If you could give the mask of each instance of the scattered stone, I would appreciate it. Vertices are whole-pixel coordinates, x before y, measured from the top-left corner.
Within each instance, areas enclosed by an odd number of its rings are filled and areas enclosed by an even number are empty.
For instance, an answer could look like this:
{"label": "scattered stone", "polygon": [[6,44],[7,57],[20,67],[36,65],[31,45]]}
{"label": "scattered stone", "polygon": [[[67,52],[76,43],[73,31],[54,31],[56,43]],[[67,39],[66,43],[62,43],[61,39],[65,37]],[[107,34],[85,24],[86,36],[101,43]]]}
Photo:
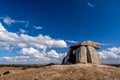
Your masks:
{"label": "scattered stone", "polygon": [[1,77],[4,75],[0,74],[0,78]]}
{"label": "scattered stone", "polygon": [[3,73],[3,75],[7,75],[11,73],[10,71],[6,71]]}

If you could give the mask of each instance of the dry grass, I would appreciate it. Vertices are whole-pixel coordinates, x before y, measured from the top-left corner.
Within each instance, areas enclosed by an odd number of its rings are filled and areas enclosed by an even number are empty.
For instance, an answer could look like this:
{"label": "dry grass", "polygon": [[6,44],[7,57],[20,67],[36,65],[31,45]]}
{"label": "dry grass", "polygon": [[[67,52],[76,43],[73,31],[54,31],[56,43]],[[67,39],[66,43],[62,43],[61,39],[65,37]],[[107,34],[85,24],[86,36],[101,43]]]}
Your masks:
{"label": "dry grass", "polygon": [[10,71],[11,73],[0,77],[0,80],[120,80],[120,68],[116,67],[102,65],[88,64],[75,64],[73,65],[58,65],[46,66],[38,68],[30,68],[22,69],[22,67],[1,67],[0,70],[0,74],[4,73],[6,71]]}

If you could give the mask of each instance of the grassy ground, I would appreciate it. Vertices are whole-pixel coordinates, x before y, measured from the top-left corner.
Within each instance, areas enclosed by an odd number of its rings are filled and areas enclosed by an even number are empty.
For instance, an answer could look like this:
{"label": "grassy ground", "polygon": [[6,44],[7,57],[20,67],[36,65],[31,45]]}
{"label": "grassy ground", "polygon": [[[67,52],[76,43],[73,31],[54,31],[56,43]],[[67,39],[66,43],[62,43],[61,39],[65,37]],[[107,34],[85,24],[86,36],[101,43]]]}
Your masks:
{"label": "grassy ground", "polygon": [[[0,80],[120,80],[120,68],[118,67],[109,66],[103,65],[87,64],[75,64],[73,65],[46,65],[42,66],[38,65],[31,65],[27,66],[25,65],[21,65],[17,66],[13,65],[5,67],[4,65],[4,67],[0,67],[0,74],[1,74]],[[5,75],[2,75],[5,71],[10,71],[10,73]],[[25,66],[28,68],[23,69],[24,67]]]}

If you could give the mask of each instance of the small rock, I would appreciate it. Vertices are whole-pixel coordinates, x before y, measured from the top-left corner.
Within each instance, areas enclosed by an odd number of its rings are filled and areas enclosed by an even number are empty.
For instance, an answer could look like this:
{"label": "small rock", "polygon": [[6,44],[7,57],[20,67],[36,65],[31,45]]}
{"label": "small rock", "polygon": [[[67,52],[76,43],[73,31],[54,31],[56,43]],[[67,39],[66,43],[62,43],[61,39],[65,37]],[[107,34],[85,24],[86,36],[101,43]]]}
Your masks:
{"label": "small rock", "polygon": [[2,74],[5,75],[12,73],[9,71],[6,71]]}
{"label": "small rock", "polygon": [[73,73],[71,70],[70,73]]}
{"label": "small rock", "polygon": [[35,78],[34,80],[39,80]]}
{"label": "small rock", "polygon": [[4,75],[0,74],[0,78],[1,77]]}

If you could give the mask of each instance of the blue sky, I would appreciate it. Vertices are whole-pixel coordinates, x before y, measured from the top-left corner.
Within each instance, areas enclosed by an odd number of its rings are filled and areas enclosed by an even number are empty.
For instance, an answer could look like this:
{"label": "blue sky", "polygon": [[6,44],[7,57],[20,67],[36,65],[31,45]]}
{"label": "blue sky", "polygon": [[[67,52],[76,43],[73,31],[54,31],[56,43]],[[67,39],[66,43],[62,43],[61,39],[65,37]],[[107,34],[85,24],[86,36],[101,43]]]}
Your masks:
{"label": "blue sky", "polygon": [[92,0],[1,0],[0,5],[0,37],[1,35],[0,44],[0,63],[44,63],[53,62],[55,61],[59,63],[65,55],[68,50],[68,47],[73,44],[88,40],[92,40],[99,43],[101,45],[101,49],[97,51],[100,54],[102,62],[105,63],[120,63],[120,36],[119,38],[120,32],[120,1],[118,0],[98,0],[100,1]]}

